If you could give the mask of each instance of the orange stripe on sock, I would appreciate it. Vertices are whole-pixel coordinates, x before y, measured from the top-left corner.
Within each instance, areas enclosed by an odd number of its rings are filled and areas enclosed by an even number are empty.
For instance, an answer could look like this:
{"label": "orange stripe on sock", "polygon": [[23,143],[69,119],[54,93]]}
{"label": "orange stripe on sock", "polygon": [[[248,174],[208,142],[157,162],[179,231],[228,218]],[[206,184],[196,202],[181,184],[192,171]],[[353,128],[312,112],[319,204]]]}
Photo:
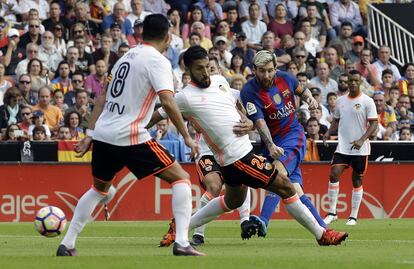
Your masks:
{"label": "orange stripe on sock", "polygon": [[363,186],[361,186],[357,188],[353,188],[353,191],[356,192],[363,191]]}
{"label": "orange stripe on sock", "polygon": [[296,194],[288,198],[284,199],[283,198],[283,203],[286,204],[290,204],[295,202],[299,200],[299,196]]}
{"label": "orange stripe on sock", "polygon": [[230,210],[232,209],[229,209],[227,205],[226,205],[224,200],[224,196],[220,196],[219,199],[220,207],[226,212],[232,211]]}
{"label": "orange stripe on sock", "polygon": [[329,184],[328,189],[339,189],[339,185],[330,185]]}
{"label": "orange stripe on sock", "polygon": [[103,192],[99,190],[94,186],[92,184],[91,188],[92,186],[92,189],[102,195],[107,196],[108,194],[108,192]]}
{"label": "orange stripe on sock", "polygon": [[203,196],[204,195],[210,200],[214,199],[215,197],[210,193],[206,191],[207,192],[204,192]]}
{"label": "orange stripe on sock", "polygon": [[182,179],[182,180],[175,181],[172,183],[170,184],[173,186],[175,186],[177,184],[184,183],[191,187],[191,183],[190,180],[186,179]]}

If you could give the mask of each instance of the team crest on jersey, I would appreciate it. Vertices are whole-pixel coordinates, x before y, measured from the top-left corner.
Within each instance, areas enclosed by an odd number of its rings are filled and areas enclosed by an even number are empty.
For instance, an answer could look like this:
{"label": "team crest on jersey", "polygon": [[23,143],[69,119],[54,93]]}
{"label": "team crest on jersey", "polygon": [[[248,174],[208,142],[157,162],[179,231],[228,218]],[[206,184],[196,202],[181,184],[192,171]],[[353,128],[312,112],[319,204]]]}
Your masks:
{"label": "team crest on jersey", "polygon": [[209,165],[205,167],[205,169],[208,173],[209,172],[212,170],[212,166],[210,165]]}
{"label": "team crest on jersey", "polygon": [[248,115],[252,115],[256,113],[257,113],[257,111],[256,107],[253,103],[249,102],[247,102],[246,105],[246,110]]}
{"label": "team crest on jersey", "polygon": [[222,84],[219,84],[219,88],[221,91],[228,92],[228,90],[226,86]]}
{"label": "team crest on jersey", "polygon": [[279,105],[281,102],[282,101],[280,95],[279,94],[275,94],[273,97],[274,102]]}
{"label": "team crest on jersey", "polygon": [[271,170],[272,168],[273,167],[271,163],[266,162],[265,167],[266,170]]}
{"label": "team crest on jersey", "polygon": [[290,90],[288,89],[286,89],[282,91],[282,95],[284,99],[289,98],[290,94]]}
{"label": "team crest on jersey", "polygon": [[356,104],[354,105],[355,109],[359,110],[361,108],[361,104]]}

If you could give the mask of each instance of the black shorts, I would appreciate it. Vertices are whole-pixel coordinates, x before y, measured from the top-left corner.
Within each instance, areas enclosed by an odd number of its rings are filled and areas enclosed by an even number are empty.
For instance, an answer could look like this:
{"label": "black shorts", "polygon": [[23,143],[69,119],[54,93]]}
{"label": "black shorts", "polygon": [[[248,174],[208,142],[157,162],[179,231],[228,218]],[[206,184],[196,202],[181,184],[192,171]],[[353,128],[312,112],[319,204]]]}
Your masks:
{"label": "black shorts", "polygon": [[203,155],[197,163],[196,161],[196,168],[198,175],[200,184],[205,190],[206,188],[204,181],[204,178],[210,173],[214,173],[214,172],[219,174],[221,179],[222,179],[220,167],[216,161],[213,155]]}
{"label": "black shorts", "polygon": [[344,165],[347,169],[350,165],[352,167],[354,172],[361,176],[363,176],[366,172],[368,164],[368,156],[351,155],[347,155],[335,152],[333,158],[331,162],[331,166],[340,165]]}
{"label": "black shorts", "polygon": [[95,178],[104,181],[110,181],[114,178],[115,174],[125,167],[127,167],[138,179],[142,179],[150,175],[159,173],[168,167],[172,165],[175,161],[174,157],[161,145],[154,140],[150,140],[141,144],[130,146],[118,146],[94,140],[93,142],[92,159],[92,173]]}
{"label": "black shorts", "polygon": [[251,151],[245,156],[232,164],[227,166],[221,167],[221,170],[225,183],[231,186],[245,185],[254,188],[264,188],[271,184],[275,179],[278,172],[275,166],[269,162],[264,157],[256,155]]}

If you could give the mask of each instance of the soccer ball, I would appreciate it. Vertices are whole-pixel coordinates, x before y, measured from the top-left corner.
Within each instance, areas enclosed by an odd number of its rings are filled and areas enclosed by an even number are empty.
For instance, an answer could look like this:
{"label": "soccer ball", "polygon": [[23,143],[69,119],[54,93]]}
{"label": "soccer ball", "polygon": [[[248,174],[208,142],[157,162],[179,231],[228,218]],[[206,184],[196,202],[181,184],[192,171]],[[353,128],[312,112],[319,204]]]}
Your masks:
{"label": "soccer ball", "polygon": [[65,215],[61,209],[57,207],[51,206],[47,206],[42,208],[37,212],[36,217],[34,223],[36,230],[42,235],[46,237],[55,237],[59,235],[64,231],[67,221]]}

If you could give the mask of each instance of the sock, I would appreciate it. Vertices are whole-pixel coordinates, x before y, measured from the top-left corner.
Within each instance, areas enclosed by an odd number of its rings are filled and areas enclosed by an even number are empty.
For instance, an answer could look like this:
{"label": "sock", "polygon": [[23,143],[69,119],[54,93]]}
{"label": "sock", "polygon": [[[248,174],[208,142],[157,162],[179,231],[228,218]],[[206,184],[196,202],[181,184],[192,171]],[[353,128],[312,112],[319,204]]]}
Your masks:
{"label": "sock", "polygon": [[176,233],[175,242],[186,248],[189,245],[188,236],[189,221],[190,221],[192,207],[191,192],[190,184],[189,180],[180,180],[172,183],[172,206],[173,214],[175,219],[176,227]]}
{"label": "sock", "polygon": [[111,185],[108,191],[108,195],[101,200],[100,202],[104,204],[108,204],[114,197],[117,191],[115,187],[112,185]]}
{"label": "sock", "polygon": [[305,194],[300,197],[300,201],[306,206],[315,218],[320,226],[324,228],[328,227],[327,226],[314,206],[307,196]]}
{"label": "sock", "polygon": [[205,206],[199,210],[194,214],[191,216],[190,225],[190,229],[192,229],[198,227],[211,221],[219,216],[224,213],[232,210],[226,205],[224,200],[224,196],[220,196],[213,199]]}
{"label": "sock", "polygon": [[350,217],[357,219],[358,214],[360,205],[362,200],[363,194],[363,187],[361,186],[357,188],[353,188],[352,195],[352,208]]}
{"label": "sock", "polygon": [[260,219],[261,218],[265,223],[267,227],[270,220],[272,215],[280,201],[280,197],[276,194],[268,191],[266,194],[266,198],[265,198],[261,211]]}
{"label": "sock", "polygon": [[336,209],[338,197],[339,191],[339,182],[337,182],[333,183],[329,182],[328,191],[328,196],[329,204],[330,210],[329,208],[329,213],[334,214],[336,214]]}
{"label": "sock", "polygon": [[315,237],[318,241],[321,237],[325,229],[318,224],[318,223],[307,207],[301,202],[297,194],[283,200],[285,207],[290,215],[296,219],[299,223],[310,231]]}
{"label": "sock", "polygon": [[[214,198],[209,192],[205,192],[200,199],[201,207],[199,208],[203,208],[206,205]],[[206,225],[203,225],[194,229],[194,234],[200,235],[204,237]]]}
{"label": "sock", "polygon": [[239,213],[240,219],[240,223],[243,223],[244,221],[249,220],[250,214],[250,206],[251,196],[250,189],[249,187],[246,196],[246,198],[242,205],[237,209]]}
{"label": "sock", "polygon": [[76,240],[79,234],[83,229],[87,221],[91,219],[91,215],[98,204],[105,196],[97,191],[95,189],[91,188],[81,197],[75,209],[74,215],[71,221],[70,225],[66,234],[64,238],[61,243],[61,244],[65,245],[68,249],[74,249]]}

